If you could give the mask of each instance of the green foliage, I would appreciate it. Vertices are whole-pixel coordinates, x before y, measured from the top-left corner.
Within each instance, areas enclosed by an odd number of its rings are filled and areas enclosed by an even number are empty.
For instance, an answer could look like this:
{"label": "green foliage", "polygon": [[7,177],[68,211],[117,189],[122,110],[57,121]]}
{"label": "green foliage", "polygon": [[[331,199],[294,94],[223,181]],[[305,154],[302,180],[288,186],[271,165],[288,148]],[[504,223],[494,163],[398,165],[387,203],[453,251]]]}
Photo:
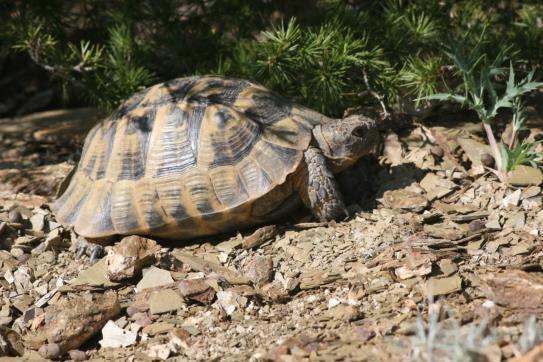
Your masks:
{"label": "green foliage", "polygon": [[[519,68],[527,72],[540,67],[540,50],[543,45],[543,6],[536,1],[525,1],[517,7],[498,5],[489,0],[438,1],[430,0],[388,0],[380,3],[357,0],[307,0],[296,2],[285,0],[221,1],[181,0],[77,0],[68,2],[60,0],[15,0],[0,4],[1,37],[0,55],[13,51],[26,52],[35,62],[47,70],[72,99],[111,108],[133,92],[156,82],[187,75],[216,73],[255,80],[302,103],[333,116],[341,116],[348,107],[375,106],[386,114],[388,109],[399,107],[401,97],[421,99],[431,94],[447,92],[446,83],[456,85],[469,81],[487,92],[488,86],[476,84],[483,78],[494,78],[500,74],[481,74],[481,66],[514,55]],[[465,48],[476,47],[484,59],[468,59],[467,65],[478,71],[450,73],[450,61],[458,67],[453,58],[447,58],[439,49],[452,38],[463,38]],[[488,109],[493,93],[480,95],[478,109]]]}
{"label": "green foliage", "polygon": [[400,78],[402,82],[402,86],[406,89],[406,94],[415,96],[417,105],[419,105],[421,100],[425,97],[436,94],[438,91],[437,87],[443,75],[442,70],[443,59],[438,56],[429,56],[427,57],[409,57],[405,65],[400,72]]}
{"label": "green foliage", "polygon": [[119,100],[125,99],[135,92],[150,84],[156,79],[154,74],[148,69],[138,63],[139,56],[137,56],[138,46],[135,42],[129,28],[125,25],[118,25],[110,28],[110,38],[107,45],[108,55],[100,65],[99,71],[95,79],[97,92],[91,94],[92,97],[96,97],[96,102],[109,109],[113,108]]}
{"label": "green foliage", "polygon": [[316,29],[301,29],[293,17],[287,25],[283,24],[273,30],[262,33],[263,39],[256,44],[253,56],[255,60],[254,74],[259,81],[284,93],[291,94],[297,100],[324,112],[339,113],[352,99],[369,86],[365,84],[368,72],[373,75],[389,66],[383,55],[382,49],[369,46],[367,37],[357,37],[337,20],[325,23]]}

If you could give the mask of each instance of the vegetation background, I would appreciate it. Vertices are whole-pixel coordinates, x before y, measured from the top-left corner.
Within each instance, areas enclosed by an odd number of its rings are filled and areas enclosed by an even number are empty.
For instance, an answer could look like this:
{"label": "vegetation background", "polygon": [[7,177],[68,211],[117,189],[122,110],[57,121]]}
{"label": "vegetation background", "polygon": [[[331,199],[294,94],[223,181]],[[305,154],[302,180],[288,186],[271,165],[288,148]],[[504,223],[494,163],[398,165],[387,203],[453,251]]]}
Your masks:
{"label": "vegetation background", "polygon": [[488,61],[499,58],[502,66],[508,69],[510,60],[518,73],[525,74],[533,70],[535,79],[540,79],[543,42],[543,5],[540,1],[448,0],[399,0],[377,1],[347,0],[220,0],[2,0],[0,4],[0,83],[0,116],[23,114],[38,108],[96,105],[106,110],[112,109],[123,99],[140,89],[160,81],[193,74],[221,74],[255,80],[306,105],[332,116],[341,116],[348,107],[373,107],[385,114],[391,109],[408,110],[425,105],[429,101],[420,99],[435,93],[448,91],[462,85],[462,76],[444,50],[452,44],[460,44],[456,51],[469,53],[475,47]]}

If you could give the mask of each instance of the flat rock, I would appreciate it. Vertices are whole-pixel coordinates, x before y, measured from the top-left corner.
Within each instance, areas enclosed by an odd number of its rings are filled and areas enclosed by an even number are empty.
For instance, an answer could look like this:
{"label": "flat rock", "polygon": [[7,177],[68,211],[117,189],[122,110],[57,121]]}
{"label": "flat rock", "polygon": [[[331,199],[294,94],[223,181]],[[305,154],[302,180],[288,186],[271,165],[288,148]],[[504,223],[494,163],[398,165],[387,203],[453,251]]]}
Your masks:
{"label": "flat rock", "polygon": [[211,271],[215,273],[219,276],[223,278],[231,284],[249,284],[250,280],[237,272],[233,270],[227,268],[217,263],[203,259],[199,257],[185,253],[177,250],[173,252],[172,251],[172,255],[183,263],[190,267],[191,269],[196,271],[207,272]]}
{"label": "flat rock", "polygon": [[157,323],[153,323],[143,328],[143,332],[147,334],[152,336],[162,334],[168,333],[170,331],[174,329],[175,325],[172,323],[163,322],[159,322]]}
{"label": "flat rock", "polygon": [[255,232],[248,236],[243,239],[241,244],[244,249],[248,249],[255,248],[261,245],[267,241],[275,237],[278,232],[278,228],[274,225],[269,225],[258,228]]}
{"label": "flat rock", "polygon": [[149,307],[151,314],[159,314],[177,310],[184,306],[184,302],[180,295],[174,291],[170,289],[166,289],[152,293],[149,299]]}
{"label": "flat rock", "polygon": [[420,181],[420,185],[426,192],[426,196],[429,201],[432,201],[436,199],[439,199],[453,192],[456,186],[452,181],[445,179],[441,178],[437,175],[433,173],[429,173]]}
{"label": "flat rock", "polygon": [[352,305],[339,305],[328,310],[326,314],[330,318],[344,321],[349,322],[356,321],[362,317],[362,313],[359,307]]}
{"label": "flat rock", "polygon": [[461,290],[462,284],[462,279],[457,275],[453,275],[453,276],[441,278],[434,277],[429,279],[425,284],[425,291],[426,295],[431,295],[435,296],[444,295],[456,292]]}
{"label": "flat rock", "polygon": [[422,276],[430,274],[432,271],[432,264],[431,260],[428,256],[420,255],[412,255],[406,259],[405,265],[399,267],[394,270],[395,275],[402,280],[408,279],[417,276]]}
{"label": "flat rock", "polygon": [[507,196],[502,199],[501,204],[502,206],[506,208],[512,206],[518,206],[519,202],[520,202],[522,190],[518,189],[513,192]]}
{"label": "flat rock", "polygon": [[106,259],[104,258],[97,262],[89,268],[81,272],[80,273],[77,278],[76,278],[69,282],[71,286],[81,286],[79,285],[98,286],[109,287],[118,285],[118,283],[110,281],[107,276],[107,272]]}
{"label": "flat rock", "polygon": [[438,264],[439,267],[444,276],[449,276],[453,274],[458,271],[458,266],[450,259],[441,259]]}
{"label": "flat rock", "polygon": [[170,272],[166,270],[160,269],[153,266],[149,268],[144,270],[143,271],[143,276],[139,283],[136,286],[137,290],[140,291],[144,289],[149,288],[157,287],[170,284],[174,282]]}
{"label": "flat rock", "polygon": [[384,205],[393,209],[397,209],[408,210],[416,212],[420,212],[425,209],[428,205],[428,200],[422,195],[415,192],[402,189],[398,189],[396,190],[389,190],[384,192],[383,196],[382,201]]}
{"label": "flat rock", "polygon": [[543,183],[543,175],[542,171],[536,168],[529,166],[523,165],[519,165],[514,168],[508,175],[508,181],[511,185],[516,186],[531,186],[529,185],[538,186]]}

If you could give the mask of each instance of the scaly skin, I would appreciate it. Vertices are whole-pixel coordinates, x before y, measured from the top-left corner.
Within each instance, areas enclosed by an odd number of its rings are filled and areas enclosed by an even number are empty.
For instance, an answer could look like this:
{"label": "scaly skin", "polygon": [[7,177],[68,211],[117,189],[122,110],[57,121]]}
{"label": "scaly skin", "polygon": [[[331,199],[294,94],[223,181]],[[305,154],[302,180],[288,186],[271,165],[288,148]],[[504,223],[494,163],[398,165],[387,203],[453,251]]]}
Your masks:
{"label": "scaly skin", "polygon": [[315,147],[310,147],[304,154],[306,166],[306,171],[303,176],[304,178],[299,191],[303,202],[312,212],[315,217],[321,221],[327,221],[344,217],[349,215],[344,205],[343,198],[333,175],[321,150]]}

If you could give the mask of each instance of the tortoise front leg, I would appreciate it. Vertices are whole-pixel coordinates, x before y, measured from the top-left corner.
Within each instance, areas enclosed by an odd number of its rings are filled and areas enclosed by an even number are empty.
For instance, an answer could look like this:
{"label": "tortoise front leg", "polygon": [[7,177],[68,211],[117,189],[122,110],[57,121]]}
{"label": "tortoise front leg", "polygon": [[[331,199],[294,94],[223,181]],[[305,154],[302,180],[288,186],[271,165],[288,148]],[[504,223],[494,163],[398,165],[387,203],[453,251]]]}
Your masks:
{"label": "tortoise front leg", "polygon": [[327,165],[327,161],[320,149],[311,146],[304,154],[306,168],[299,190],[301,198],[304,203],[312,212],[315,217],[320,221],[327,221],[344,217],[348,214],[343,202],[343,198],[333,174]]}

